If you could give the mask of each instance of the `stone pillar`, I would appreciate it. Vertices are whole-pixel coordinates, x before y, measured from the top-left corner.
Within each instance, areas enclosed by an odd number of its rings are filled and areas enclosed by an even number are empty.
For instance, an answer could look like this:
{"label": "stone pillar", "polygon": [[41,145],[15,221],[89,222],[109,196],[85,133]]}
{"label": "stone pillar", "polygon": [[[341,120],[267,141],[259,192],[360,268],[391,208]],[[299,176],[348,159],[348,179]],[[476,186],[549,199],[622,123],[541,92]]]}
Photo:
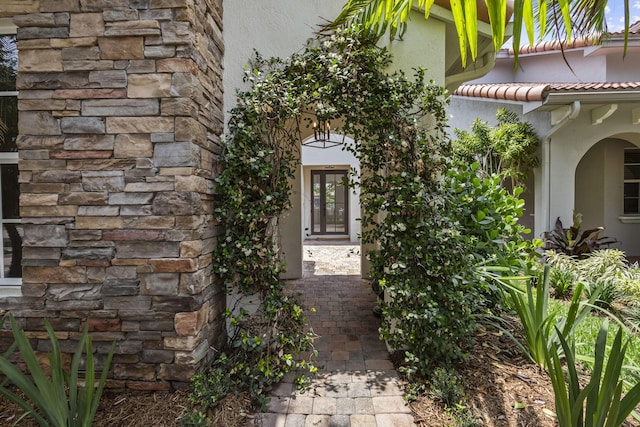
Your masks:
{"label": "stone pillar", "polygon": [[[18,29],[19,69],[19,135],[20,207],[24,225],[23,296],[2,301],[2,307],[13,311],[33,338],[41,338],[44,317],[69,340],[61,344],[66,352],[75,346],[74,340],[87,321],[99,356],[103,358],[112,340],[116,341],[110,386],[140,389],[169,389],[173,383],[185,383],[224,338],[223,325],[224,293],[209,271],[217,230],[213,220],[212,178],[223,127],[222,94],[222,0],[40,0],[38,12],[13,16]],[[46,339],[37,345],[45,351]]]}

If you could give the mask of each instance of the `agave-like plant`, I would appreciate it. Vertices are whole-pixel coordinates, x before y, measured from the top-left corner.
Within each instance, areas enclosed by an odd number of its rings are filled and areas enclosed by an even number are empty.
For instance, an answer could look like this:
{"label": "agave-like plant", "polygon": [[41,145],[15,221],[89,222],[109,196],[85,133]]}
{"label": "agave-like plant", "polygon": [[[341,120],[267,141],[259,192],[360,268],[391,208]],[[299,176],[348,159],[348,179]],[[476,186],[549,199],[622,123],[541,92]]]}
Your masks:
{"label": "agave-like plant", "polygon": [[568,228],[564,228],[562,222],[558,216],[554,229],[543,233],[543,238],[544,244],[542,248],[545,250],[550,250],[563,253],[575,257],[580,258],[601,248],[618,242],[615,238],[605,237],[601,235],[605,227],[599,227],[581,231],[580,228],[582,224],[582,214],[574,212],[573,217],[573,225]]}
{"label": "agave-like plant", "polygon": [[[93,422],[105,384],[115,345],[113,343],[105,361],[101,376],[96,384],[95,377],[95,366],[91,340],[86,326],[80,338],[68,372],[63,366],[60,347],[52,327],[46,320],[45,324],[51,345],[49,356],[49,375],[47,375],[41,366],[25,332],[21,330],[13,316],[9,313],[8,317],[15,342],[4,354],[0,354],[0,372],[5,378],[0,384],[0,393],[26,411],[24,416],[30,416],[42,427],[90,427]],[[28,375],[22,372],[18,366],[9,360],[17,348],[28,371]],[[27,399],[22,398],[7,386],[11,383],[21,390]],[[83,353],[85,361],[85,374],[82,380],[80,373],[80,366]],[[0,321],[0,326],[6,322],[4,316]]]}
{"label": "agave-like plant", "polygon": [[[607,348],[608,323],[606,321],[599,332],[595,346],[593,362],[595,367],[585,387],[576,369],[575,347],[563,337],[558,328],[556,328],[560,344],[554,342],[551,347],[545,350],[546,363],[554,391],[558,422],[561,427],[616,427],[621,426],[640,402],[640,383],[636,384],[623,396],[623,381],[621,377],[625,355],[629,341],[623,343],[623,331],[619,329],[610,348]],[[564,354],[565,363],[562,362],[561,354]]]}

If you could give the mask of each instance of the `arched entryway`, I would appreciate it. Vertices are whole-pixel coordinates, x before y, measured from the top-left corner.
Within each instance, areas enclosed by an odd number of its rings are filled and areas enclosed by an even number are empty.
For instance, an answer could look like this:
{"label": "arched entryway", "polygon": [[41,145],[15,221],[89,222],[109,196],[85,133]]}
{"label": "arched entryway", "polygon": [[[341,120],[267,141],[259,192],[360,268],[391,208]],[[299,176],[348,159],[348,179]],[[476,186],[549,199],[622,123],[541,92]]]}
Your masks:
{"label": "arched entryway", "polygon": [[616,238],[619,242],[615,247],[634,257],[640,255],[640,134],[626,134],[612,136],[599,141],[590,148],[579,161],[575,173],[575,211],[583,214],[583,228],[606,227],[604,235]]}

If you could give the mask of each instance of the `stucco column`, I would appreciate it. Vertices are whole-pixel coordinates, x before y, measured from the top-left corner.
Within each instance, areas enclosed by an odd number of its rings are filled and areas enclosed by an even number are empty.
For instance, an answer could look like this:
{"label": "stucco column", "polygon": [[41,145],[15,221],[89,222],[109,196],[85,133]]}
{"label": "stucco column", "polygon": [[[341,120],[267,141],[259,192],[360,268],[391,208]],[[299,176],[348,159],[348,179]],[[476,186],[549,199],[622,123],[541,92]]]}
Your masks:
{"label": "stucco column", "polygon": [[291,201],[292,205],[290,210],[280,219],[279,231],[280,235],[281,253],[283,260],[286,264],[286,270],[282,275],[282,279],[294,279],[301,278],[303,274],[303,256],[302,252],[303,248],[302,234],[302,165],[299,164],[296,169],[294,178],[291,183],[292,187]]}

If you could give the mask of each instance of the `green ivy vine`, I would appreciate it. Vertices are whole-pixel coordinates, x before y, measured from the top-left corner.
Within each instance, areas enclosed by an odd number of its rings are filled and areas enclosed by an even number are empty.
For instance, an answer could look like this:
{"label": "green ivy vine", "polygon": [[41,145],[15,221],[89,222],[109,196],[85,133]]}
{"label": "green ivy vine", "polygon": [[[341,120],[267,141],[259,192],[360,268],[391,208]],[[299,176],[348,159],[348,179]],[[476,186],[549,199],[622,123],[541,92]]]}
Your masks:
{"label": "green ivy vine", "polygon": [[[289,369],[316,369],[297,355],[312,348],[313,333],[306,329],[304,311],[294,295],[287,293],[280,277],[285,268],[279,255],[278,222],[290,207],[291,181],[298,164],[302,129],[318,119],[341,124],[334,132],[350,136],[355,142],[349,147],[360,161],[361,176],[353,175],[350,184],[361,186],[362,243],[377,248],[367,253],[371,266],[371,280],[383,290],[381,337],[393,347],[405,351],[408,374],[421,376],[437,365],[463,360],[469,347],[474,329],[474,315],[484,308],[487,290],[478,285],[476,267],[497,247],[523,231],[513,221],[522,210],[517,197],[504,198],[497,181],[476,181],[476,169],[469,168],[453,173],[451,167],[451,143],[445,133],[445,107],[448,101],[444,89],[424,80],[424,70],[417,70],[411,79],[402,72],[388,73],[391,55],[376,44],[374,39],[352,28],[321,36],[301,52],[286,59],[265,59],[257,54],[244,75],[250,89],[237,93],[238,104],[231,112],[229,131],[222,148],[220,167],[215,189],[215,219],[221,231],[214,254],[213,271],[229,292],[256,297],[259,303],[256,313],[229,308],[226,313],[233,328],[229,343],[207,370],[194,378],[194,399],[206,408],[214,405],[228,392],[247,388],[259,403],[264,403],[263,392],[269,384],[279,381]],[[479,223],[484,228],[470,232]],[[508,214],[507,225],[499,225]],[[489,200],[479,206],[477,200]]]}

